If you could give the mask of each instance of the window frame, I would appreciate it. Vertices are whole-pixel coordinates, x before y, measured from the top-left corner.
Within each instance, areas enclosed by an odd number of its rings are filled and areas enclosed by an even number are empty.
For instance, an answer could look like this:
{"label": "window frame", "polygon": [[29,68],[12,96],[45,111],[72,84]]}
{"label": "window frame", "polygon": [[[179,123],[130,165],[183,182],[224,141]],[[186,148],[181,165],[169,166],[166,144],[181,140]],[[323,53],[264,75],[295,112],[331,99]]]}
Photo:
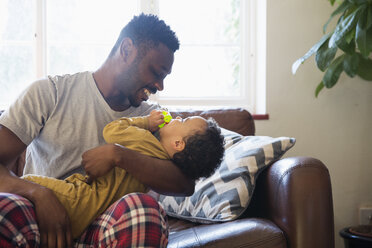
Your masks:
{"label": "window frame", "polygon": [[[266,114],[266,0],[241,0],[241,41],[241,68],[246,68],[241,71],[240,79],[243,93],[241,97],[226,97],[222,99],[218,97],[191,98],[182,98],[162,97],[157,94],[150,97],[150,100],[156,101],[161,105],[171,108],[177,108],[194,107],[203,108],[240,107],[247,109],[254,114]],[[34,0],[36,3],[35,52],[35,74],[36,78],[46,77],[47,72],[47,36],[46,32],[47,0]],[[159,0],[139,0],[138,5],[138,10],[142,13],[159,15]]]}
{"label": "window frame", "polygon": [[[172,108],[177,108],[194,107],[207,109],[225,107],[229,106],[236,107],[241,107],[247,109],[252,113],[257,114],[266,114],[266,0],[241,0],[241,31],[242,35],[241,41],[241,68],[247,68],[242,71],[240,77],[243,94],[239,97],[225,97],[222,99],[218,97],[190,98],[171,97],[161,96],[157,94],[150,97],[151,100],[159,103],[160,105]],[[159,0],[141,0],[141,8],[144,13],[159,15]]]}

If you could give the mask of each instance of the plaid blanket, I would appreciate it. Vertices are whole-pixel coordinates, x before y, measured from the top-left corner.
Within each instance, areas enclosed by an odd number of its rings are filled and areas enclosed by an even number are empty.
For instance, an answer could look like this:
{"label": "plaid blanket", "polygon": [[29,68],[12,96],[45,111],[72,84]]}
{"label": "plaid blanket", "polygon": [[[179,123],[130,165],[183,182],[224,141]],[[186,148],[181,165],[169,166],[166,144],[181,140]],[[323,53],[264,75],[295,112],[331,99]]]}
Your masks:
{"label": "plaid blanket", "polygon": [[[75,241],[74,247],[166,247],[168,242],[168,229],[166,215],[164,211],[152,197],[146,194],[136,193],[126,195],[111,206],[91,224],[79,239]],[[36,221],[34,207],[30,201],[20,196],[6,193],[0,193],[0,247],[40,247],[40,235]]]}

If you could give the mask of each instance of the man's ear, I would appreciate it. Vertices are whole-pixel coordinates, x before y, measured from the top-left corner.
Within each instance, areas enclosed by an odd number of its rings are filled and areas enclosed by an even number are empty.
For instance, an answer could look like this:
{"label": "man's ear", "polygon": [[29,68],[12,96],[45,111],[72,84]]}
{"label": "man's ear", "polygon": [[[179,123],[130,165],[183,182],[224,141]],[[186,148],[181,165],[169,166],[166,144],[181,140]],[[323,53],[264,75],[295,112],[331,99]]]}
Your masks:
{"label": "man's ear", "polygon": [[182,151],[185,147],[185,143],[183,139],[178,139],[174,141],[173,144],[173,148],[178,152]]}
{"label": "man's ear", "polygon": [[120,54],[124,61],[130,63],[133,61],[136,56],[136,52],[135,47],[133,43],[132,39],[131,39],[127,37],[123,39],[120,46]]}

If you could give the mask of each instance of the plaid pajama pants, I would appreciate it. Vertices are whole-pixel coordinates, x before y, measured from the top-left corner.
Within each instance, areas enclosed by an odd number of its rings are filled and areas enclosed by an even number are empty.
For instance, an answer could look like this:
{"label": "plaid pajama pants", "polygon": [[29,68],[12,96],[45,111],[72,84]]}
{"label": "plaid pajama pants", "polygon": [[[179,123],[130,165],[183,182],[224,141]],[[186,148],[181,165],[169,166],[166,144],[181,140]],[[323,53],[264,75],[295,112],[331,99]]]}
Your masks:
{"label": "plaid pajama pants", "polygon": [[[166,247],[168,242],[168,228],[165,212],[151,196],[140,193],[133,193],[125,196],[113,204],[100,216],[92,223],[78,240],[75,240],[74,247]],[[6,193],[0,193],[0,247],[4,248],[17,247],[40,247],[40,235],[36,221],[34,207],[30,201],[20,196]]]}

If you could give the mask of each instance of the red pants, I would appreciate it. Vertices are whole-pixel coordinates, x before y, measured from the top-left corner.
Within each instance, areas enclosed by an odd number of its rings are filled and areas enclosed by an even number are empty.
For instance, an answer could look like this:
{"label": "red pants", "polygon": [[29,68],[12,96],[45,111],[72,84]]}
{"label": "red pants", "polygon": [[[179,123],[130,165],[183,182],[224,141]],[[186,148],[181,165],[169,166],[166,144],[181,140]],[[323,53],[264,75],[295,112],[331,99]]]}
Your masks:
{"label": "red pants", "polygon": [[[125,196],[112,205],[88,227],[81,237],[73,243],[75,247],[166,247],[168,242],[168,229],[165,212],[151,196],[140,193],[133,193]],[[36,221],[34,207],[30,201],[20,196],[6,193],[0,193],[0,247],[40,247],[40,235]]]}

